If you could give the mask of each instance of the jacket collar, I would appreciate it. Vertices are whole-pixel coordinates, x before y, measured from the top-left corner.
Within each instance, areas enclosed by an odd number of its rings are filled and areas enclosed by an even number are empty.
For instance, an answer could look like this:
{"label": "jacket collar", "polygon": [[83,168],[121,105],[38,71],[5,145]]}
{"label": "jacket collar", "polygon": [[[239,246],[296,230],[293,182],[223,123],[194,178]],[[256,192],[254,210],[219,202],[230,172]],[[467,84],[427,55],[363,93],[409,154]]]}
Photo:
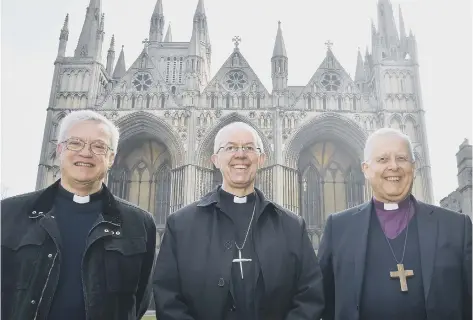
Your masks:
{"label": "jacket collar", "polygon": [[[199,207],[205,207],[209,206],[214,205],[218,207],[219,197],[218,191],[221,187],[221,185],[218,185],[218,186],[208,193],[201,198],[197,205]],[[272,205],[275,208],[277,208],[277,205],[265,197],[264,193],[262,191],[255,187],[255,191],[260,200],[261,200],[262,208],[264,208],[268,205]]]}
{"label": "jacket collar", "polygon": [[[52,209],[60,184],[60,179],[40,192],[38,198],[34,201],[32,205],[28,211],[28,216],[33,219],[43,216]],[[102,183],[102,214],[104,221],[120,226],[122,221],[120,213],[115,198],[106,186]]]}

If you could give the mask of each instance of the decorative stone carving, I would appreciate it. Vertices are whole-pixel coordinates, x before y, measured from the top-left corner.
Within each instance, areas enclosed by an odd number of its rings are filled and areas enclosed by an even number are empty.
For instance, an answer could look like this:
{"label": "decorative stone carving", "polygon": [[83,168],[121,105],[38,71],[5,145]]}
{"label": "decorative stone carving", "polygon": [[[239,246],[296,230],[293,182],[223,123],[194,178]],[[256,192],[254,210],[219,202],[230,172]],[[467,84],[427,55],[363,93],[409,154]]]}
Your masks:
{"label": "decorative stone carving", "polygon": [[119,113],[115,110],[114,111],[108,112],[102,112],[102,115],[108,119],[114,121],[119,117]]}
{"label": "decorative stone carving", "polygon": [[222,111],[219,109],[215,111],[214,114],[216,118],[220,118],[222,114]]}
{"label": "decorative stone carving", "polygon": [[204,137],[206,132],[206,128],[201,127],[203,128],[198,128],[197,131],[197,140],[201,140]]}

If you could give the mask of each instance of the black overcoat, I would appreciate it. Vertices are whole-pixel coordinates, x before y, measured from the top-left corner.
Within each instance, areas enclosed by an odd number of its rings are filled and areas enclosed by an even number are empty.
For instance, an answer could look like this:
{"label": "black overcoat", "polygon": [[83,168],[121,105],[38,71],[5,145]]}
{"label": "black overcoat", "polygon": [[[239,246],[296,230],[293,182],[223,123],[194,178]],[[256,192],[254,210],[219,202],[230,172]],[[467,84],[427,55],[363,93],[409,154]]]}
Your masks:
{"label": "black overcoat", "polygon": [[[158,320],[215,320],[231,318],[232,307],[227,305],[229,295],[234,241],[234,231],[231,220],[217,209],[218,203],[218,187],[200,200],[183,208],[169,216],[157,261],[153,288]],[[315,252],[311,244],[302,218],[265,199],[261,191],[256,190],[264,208],[252,229],[256,256],[261,267],[261,275],[264,285],[257,287],[255,294],[255,319],[268,320],[284,319],[289,320],[309,320],[320,319],[324,306],[322,277]]]}

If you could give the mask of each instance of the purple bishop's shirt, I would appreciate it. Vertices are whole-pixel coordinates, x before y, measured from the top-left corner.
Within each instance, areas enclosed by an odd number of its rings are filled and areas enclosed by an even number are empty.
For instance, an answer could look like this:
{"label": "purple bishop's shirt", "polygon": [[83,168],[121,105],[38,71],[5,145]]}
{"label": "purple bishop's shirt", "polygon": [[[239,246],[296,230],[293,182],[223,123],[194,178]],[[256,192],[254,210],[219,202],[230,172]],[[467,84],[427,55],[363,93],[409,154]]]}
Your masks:
{"label": "purple bishop's shirt", "polygon": [[[414,214],[414,206],[411,200],[411,196],[408,196],[407,198],[398,203],[398,208],[391,210],[385,210],[390,206],[396,205],[394,204],[386,204],[377,200],[373,196],[373,202],[375,207],[376,213],[384,233],[389,239],[394,239],[404,230]],[[406,220],[406,213],[408,213],[408,216]]]}

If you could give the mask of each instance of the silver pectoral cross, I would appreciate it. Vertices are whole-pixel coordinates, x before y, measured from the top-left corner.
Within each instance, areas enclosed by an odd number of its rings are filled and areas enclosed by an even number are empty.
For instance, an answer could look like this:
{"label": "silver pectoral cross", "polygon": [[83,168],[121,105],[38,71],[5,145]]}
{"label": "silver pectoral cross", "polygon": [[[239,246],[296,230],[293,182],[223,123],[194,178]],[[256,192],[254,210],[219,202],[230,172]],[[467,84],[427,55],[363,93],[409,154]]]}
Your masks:
{"label": "silver pectoral cross", "polygon": [[232,263],[238,263],[240,264],[241,278],[244,279],[243,273],[243,269],[242,262],[251,262],[252,260],[253,259],[248,259],[242,258],[241,250],[238,250],[238,254],[239,258],[237,259],[233,259]]}

